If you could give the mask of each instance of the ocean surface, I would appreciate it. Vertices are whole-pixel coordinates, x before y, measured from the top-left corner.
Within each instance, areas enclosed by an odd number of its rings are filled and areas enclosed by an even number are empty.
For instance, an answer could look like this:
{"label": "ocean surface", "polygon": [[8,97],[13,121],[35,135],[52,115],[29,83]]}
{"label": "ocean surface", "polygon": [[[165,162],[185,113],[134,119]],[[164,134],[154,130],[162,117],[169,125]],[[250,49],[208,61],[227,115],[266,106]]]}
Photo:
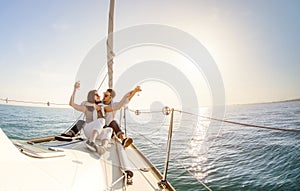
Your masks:
{"label": "ocean surface", "polygon": [[[207,137],[206,132],[211,126],[211,122],[203,117],[209,114],[209,109],[203,108],[194,112],[185,113],[176,111],[174,115],[173,130],[171,153],[167,177],[176,190],[188,191],[203,190],[211,190],[230,191],[234,190],[275,191],[300,191],[300,133],[270,130],[225,123],[217,123],[219,131],[218,136]],[[78,116],[78,113],[71,109],[16,106],[2,104],[0,108],[0,126],[9,138],[23,139],[60,134],[71,125]],[[166,116],[156,111],[151,112],[141,111],[139,116],[132,112],[128,112],[125,118],[120,118],[122,125],[127,134],[133,138],[136,145],[152,162],[159,170],[163,172],[166,155],[166,150],[170,115]],[[226,108],[225,119],[237,122],[286,129],[300,129],[300,101],[228,106]]]}

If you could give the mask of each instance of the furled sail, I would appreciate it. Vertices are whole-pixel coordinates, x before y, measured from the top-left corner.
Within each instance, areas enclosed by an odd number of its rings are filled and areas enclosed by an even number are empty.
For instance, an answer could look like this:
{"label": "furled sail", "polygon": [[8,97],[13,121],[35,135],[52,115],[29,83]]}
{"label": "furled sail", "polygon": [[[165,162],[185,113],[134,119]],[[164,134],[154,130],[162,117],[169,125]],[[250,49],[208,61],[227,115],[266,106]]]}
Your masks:
{"label": "furled sail", "polygon": [[113,59],[114,55],[113,48],[113,37],[114,13],[114,8],[115,0],[110,0],[110,7],[109,14],[108,29],[107,46],[107,58],[108,76],[108,84],[109,88],[113,88]]}

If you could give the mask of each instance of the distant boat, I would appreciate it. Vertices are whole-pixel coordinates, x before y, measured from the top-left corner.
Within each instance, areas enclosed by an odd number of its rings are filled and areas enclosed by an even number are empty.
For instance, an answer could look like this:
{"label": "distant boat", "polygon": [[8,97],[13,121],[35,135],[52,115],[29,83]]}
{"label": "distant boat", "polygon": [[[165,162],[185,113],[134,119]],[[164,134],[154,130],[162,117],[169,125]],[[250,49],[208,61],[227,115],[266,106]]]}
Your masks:
{"label": "distant boat", "polygon": [[[102,155],[88,150],[84,143],[85,137],[77,136],[70,138],[58,138],[54,136],[37,138],[28,140],[10,140],[0,128],[0,150],[1,154],[0,163],[1,164],[0,187],[0,191],[13,191],[26,190],[30,191],[37,190],[49,190],[54,191],[72,190],[77,191],[87,190],[92,191],[96,190],[100,191],[109,190],[130,190],[134,191],[149,190],[175,190],[166,179],[170,144],[170,140],[168,143],[167,157],[165,167],[165,172],[163,176],[154,166],[138,149],[135,145],[131,145],[125,149],[122,145],[116,138],[112,138],[107,151]],[[112,86],[112,60],[113,55],[112,46],[112,34],[108,36],[107,56],[108,64],[109,87]],[[113,33],[113,22],[114,0],[110,0],[109,30],[109,34]]]}

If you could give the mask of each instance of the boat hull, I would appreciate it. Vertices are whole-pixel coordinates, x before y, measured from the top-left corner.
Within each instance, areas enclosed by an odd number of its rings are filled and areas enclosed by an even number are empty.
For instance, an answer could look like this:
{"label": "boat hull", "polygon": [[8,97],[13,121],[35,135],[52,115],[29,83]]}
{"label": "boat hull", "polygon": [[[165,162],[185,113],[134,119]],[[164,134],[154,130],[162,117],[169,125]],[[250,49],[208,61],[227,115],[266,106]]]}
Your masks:
{"label": "boat hull", "polygon": [[[9,140],[0,128],[0,145],[1,159],[0,163],[2,172],[0,176],[1,183],[0,190],[57,190],[125,190],[161,190],[157,184],[162,178],[161,174],[141,152],[133,145],[125,149],[118,140],[112,139],[106,152],[102,156],[87,149],[82,138],[76,139],[70,142],[57,141],[51,138],[40,141],[42,139],[22,140]],[[127,185],[127,173],[130,171],[133,175],[133,181],[131,185]],[[174,190],[171,185],[165,190]]]}

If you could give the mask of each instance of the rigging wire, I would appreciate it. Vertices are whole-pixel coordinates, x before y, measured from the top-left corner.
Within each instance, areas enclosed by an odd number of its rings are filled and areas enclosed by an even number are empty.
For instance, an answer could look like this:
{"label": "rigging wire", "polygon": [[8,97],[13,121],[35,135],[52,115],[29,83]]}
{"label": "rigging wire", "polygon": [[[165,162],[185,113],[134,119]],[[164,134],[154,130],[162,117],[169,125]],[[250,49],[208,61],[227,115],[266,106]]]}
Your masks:
{"label": "rigging wire", "polygon": [[108,72],[107,72],[104,77],[97,90],[99,90],[102,86],[108,75]]}
{"label": "rigging wire", "polygon": [[[193,113],[180,110],[173,110],[178,112],[191,115],[203,118],[205,119],[217,121],[226,123],[233,124],[237,125],[250,127],[257,128],[272,130],[280,131],[291,132],[295,132],[300,133],[300,129],[288,129],[272,127],[265,126],[259,125],[250,124],[233,121],[224,119],[219,119],[211,117],[201,115]],[[129,109],[129,111],[136,113],[137,113],[136,111],[138,111],[139,114],[144,113],[157,113],[162,111],[143,111],[139,110],[133,111],[135,110]]]}
{"label": "rigging wire", "polygon": [[[223,119],[219,119],[211,117],[201,115],[193,113],[180,110],[173,110],[181,113],[183,113],[191,115],[196,116],[210,120],[212,120],[226,123],[249,127],[265,129],[272,130],[288,132],[295,132],[300,133],[300,130],[298,129],[288,129],[272,127],[244,123],[234,121]],[[54,103],[47,102],[29,101],[17,100],[5,98],[0,98],[1,101],[5,101],[6,103],[11,102],[22,103],[31,104],[46,105],[48,106],[52,105],[63,106],[68,106],[68,104]],[[136,110],[128,109],[128,111],[138,114],[145,113],[149,113],[147,114],[154,113],[159,113],[162,111],[152,111],[140,110]],[[98,86],[98,90],[100,89],[108,75],[107,72],[99,87]]]}
{"label": "rigging wire", "polygon": [[[45,105],[49,106],[53,105],[60,106],[69,106],[69,104],[57,103],[53,103],[48,101],[48,102],[31,101],[18,100],[6,98],[0,98],[0,100],[5,102],[7,103],[12,102],[19,103],[30,104]],[[108,73],[106,73],[97,90],[99,90],[102,86],[108,75]]]}
{"label": "rigging wire", "polygon": [[1,101],[5,101],[6,103],[13,102],[19,103],[32,104],[45,105],[49,106],[51,105],[64,106],[68,106],[68,104],[56,103],[48,102],[50,101],[46,102],[32,101],[17,100],[5,98],[0,98]]}
{"label": "rigging wire", "polygon": [[[18,100],[6,98],[0,98],[0,100],[5,102],[7,103],[12,102],[19,103],[28,104],[41,105],[45,105],[49,106],[53,105],[58,106],[69,106],[69,104],[59,103],[48,102],[36,101],[32,101]],[[97,90],[99,90],[102,86],[108,75],[108,73],[106,73]]]}
{"label": "rigging wire", "polygon": [[238,125],[250,127],[266,129],[271,130],[283,131],[288,132],[295,132],[300,133],[300,130],[298,129],[288,129],[272,127],[265,126],[259,125],[248,124],[246,123],[237,122],[229,120],[219,119],[211,117],[199,115],[188,112],[177,110],[176,111],[187,114],[198,116],[202,118],[203,118],[216,121],[227,123]]}

